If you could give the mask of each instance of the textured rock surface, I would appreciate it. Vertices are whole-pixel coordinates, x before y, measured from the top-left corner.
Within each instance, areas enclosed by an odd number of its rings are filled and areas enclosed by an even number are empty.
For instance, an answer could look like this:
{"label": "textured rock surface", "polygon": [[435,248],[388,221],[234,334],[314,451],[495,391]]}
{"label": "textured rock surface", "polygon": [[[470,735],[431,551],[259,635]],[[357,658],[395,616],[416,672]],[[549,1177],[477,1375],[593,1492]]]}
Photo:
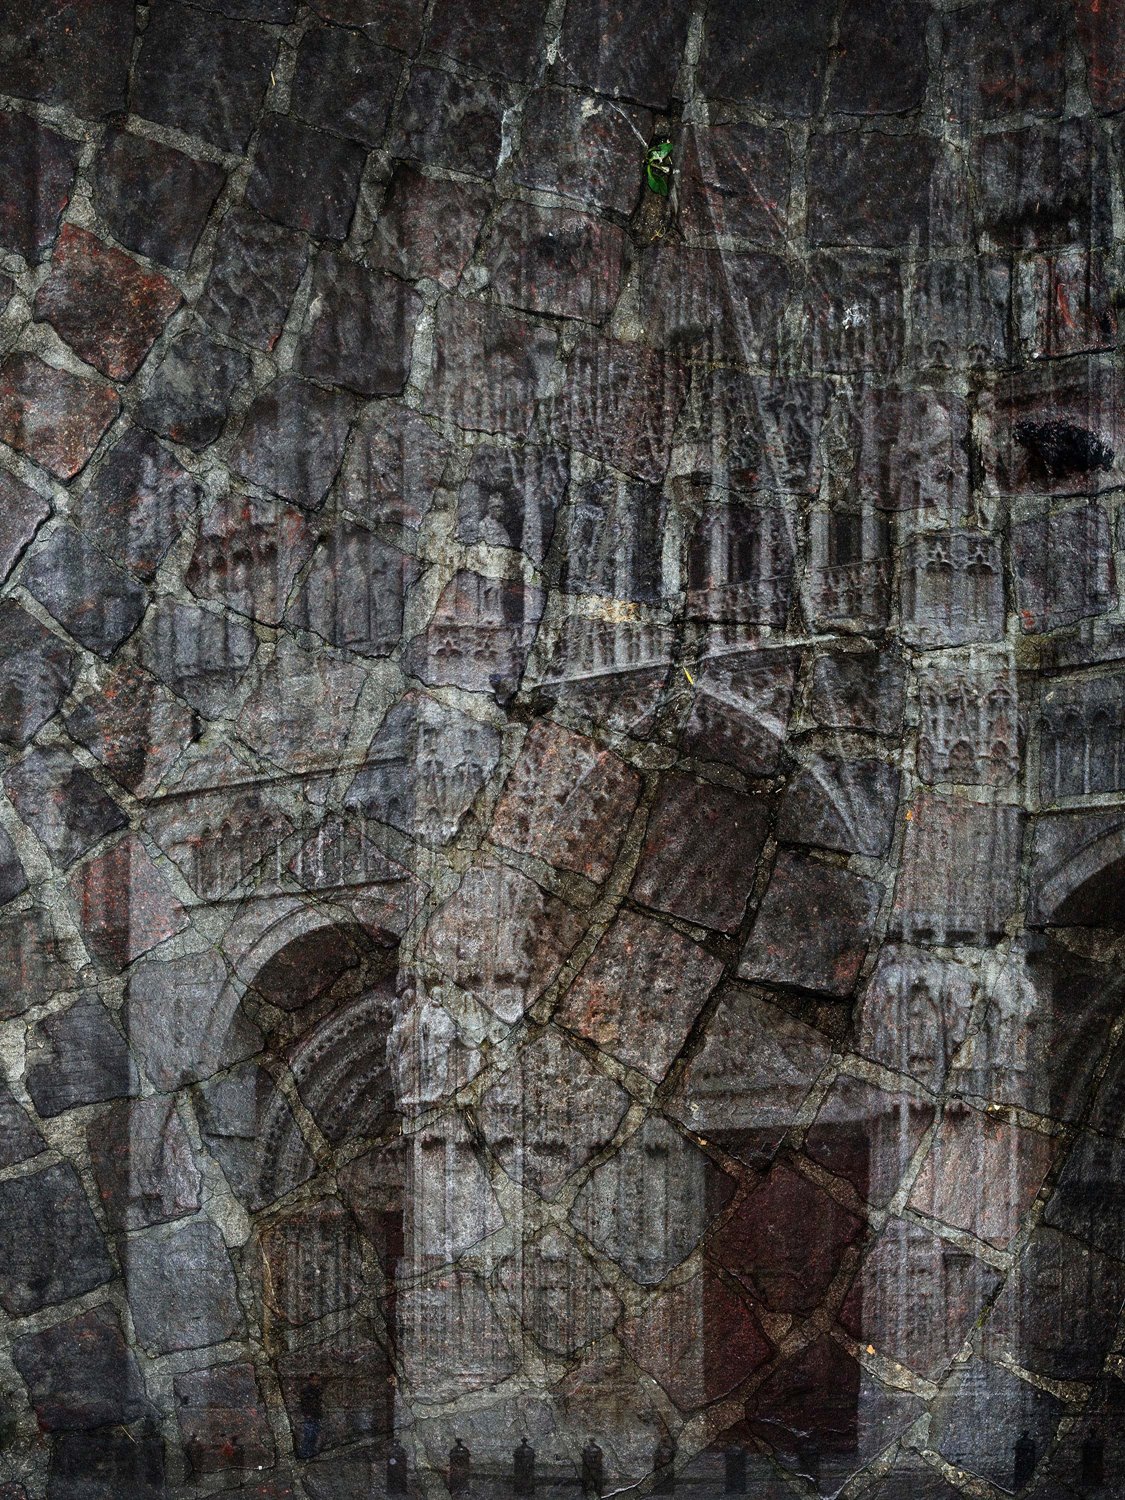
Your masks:
{"label": "textured rock surface", "polygon": [[604,0],[431,0],[9,0],[0,17],[0,1152],[0,1500],[348,1500],[618,1492],[869,1500],[1093,1500],[1122,1491],[1122,945],[1125,857],[1125,430],[1119,344],[1125,25],[1108,0]]}

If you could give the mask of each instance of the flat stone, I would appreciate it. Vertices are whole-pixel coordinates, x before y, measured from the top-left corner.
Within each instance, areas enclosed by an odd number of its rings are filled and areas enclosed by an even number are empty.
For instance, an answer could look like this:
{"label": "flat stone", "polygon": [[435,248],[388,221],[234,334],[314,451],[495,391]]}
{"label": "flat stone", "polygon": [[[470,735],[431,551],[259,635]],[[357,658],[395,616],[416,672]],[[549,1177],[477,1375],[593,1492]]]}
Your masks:
{"label": "flat stone", "polygon": [[517,549],[536,564],[544,562],[554,533],[556,516],[569,484],[569,457],[565,451],[552,448],[507,448],[482,443],[474,447],[467,474],[457,494],[457,539],[467,544]]}
{"label": "flat stone", "polygon": [[98,1114],[87,1130],[87,1142],[100,1199],[114,1229],[131,1231],[186,1216],[199,1210],[201,1180],[186,1130],[175,1111],[174,1100],[153,1096],[139,1101],[123,1101]]}
{"label": "flat stone", "polygon": [[565,11],[560,50],[567,76],[595,93],[626,99],[661,110],[668,109],[686,41],[690,8],[685,0],[675,0],[655,13],[637,0],[618,0],[597,15],[573,0]]}
{"label": "flat stone", "polygon": [[124,826],[127,820],[121,810],[96,781],[62,748],[55,747],[31,750],[3,774],[4,789],[23,820],[31,827],[49,852],[54,862],[65,869],[110,832]]}
{"label": "flat stone", "polygon": [[1067,29],[1064,10],[1040,7],[1032,0],[993,0],[958,19],[946,18],[943,41],[943,67],[950,103],[958,119],[995,119],[1019,113],[1059,116],[1065,101]]}
{"label": "flat stone", "polygon": [[533,91],[524,107],[519,151],[514,162],[514,178],[524,187],[547,190],[575,200],[590,208],[631,214],[640,196],[643,176],[641,141],[651,140],[654,120],[648,111],[614,104],[576,91],[551,86]]}
{"label": "flat stone", "polygon": [[105,5],[60,7],[49,0],[13,0],[0,19],[0,92],[49,104],[69,106],[78,114],[97,119],[123,110],[134,34],[134,12],[129,0],[106,0]]}
{"label": "flat stone", "polygon": [[757,860],[768,832],[771,804],[766,798],[752,798],[712,783],[700,782],[675,772],[663,778],[654,802],[631,894],[640,902],[706,927],[731,932],[740,926],[755,877]]}
{"label": "flat stone", "polygon": [[119,132],[110,135],[94,165],[94,202],[97,213],[114,238],[127,247],[175,269],[187,268],[205,223],[224,182],[225,172],[216,164],[196,160],[175,149],[140,136]]}
{"label": "flat stone", "polygon": [[1106,247],[1112,234],[1106,190],[1108,184],[1096,157],[1099,149],[1088,119],[1075,118],[1037,123],[977,136],[972,155],[974,223],[978,234],[987,234],[994,247],[1018,250],[1084,244],[1090,247]]}
{"label": "flat stone", "polygon": [[898,262],[889,257],[877,257],[849,249],[820,250],[811,257],[801,305],[796,312],[799,330],[797,337],[804,368],[819,373],[860,373],[869,371],[891,376],[900,366],[906,341],[902,276]]}
{"label": "flat stone", "polygon": [[1112,8],[1107,9],[1094,0],[1085,0],[1073,8],[1080,43],[1086,60],[1088,85],[1095,109],[1104,113],[1113,113],[1125,106],[1125,36],[1120,15]]}
{"label": "flat stone", "polygon": [[157,1433],[143,1430],[139,1439],[120,1427],[84,1432],[62,1433],[55,1442],[51,1458],[47,1493],[50,1500],[115,1500],[126,1493],[134,1500],[162,1500],[166,1493],[163,1443]]}
{"label": "flat stone", "polygon": [[678,363],[641,346],[588,338],[580,341],[569,363],[566,384],[548,419],[559,440],[619,469],[654,483],[660,483],[669,463],[674,425],[686,394],[686,373]]}
{"label": "flat stone", "polygon": [[52,1117],[74,1107],[132,1095],[138,1091],[136,1073],[123,1036],[112,1023],[103,1005],[93,996],[81,998],[67,1010],[49,1015],[29,1034],[26,1087],[40,1117]]}
{"label": "flat stone", "polygon": [[506,867],[487,865],[471,868],[456,891],[428,924],[424,942],[425,955],[446,978],[471,994],[502,1020],[513,1023],[521,1017],[553,980],[584,928],[581,916],[558,899],[544,894],[531,880]]}
{"label": "flat stone", "polygon": [[178,288],[160,274],[146,272],[133,258],[104,244],[84,230],[67,223],[61,232],[49,275],[35,295],[34,315],[48,322],[80,358],[113,379],[126,379],[136,370],[182,298]]}
{"label": "flat stone", "polygon": [[22,1316],[89,1291],[111,1279],[113,1272],[100,1233],[75,1168],[68,1163],[56,1165],[41,1172],[0,1182],[0,1211],[9,1229],[9,1247],[0,1271],[0,1305],[11,1315]]}
{"label": "flat stone", "polygon": [[343,386],[365,396],[402,394],[408,376],[415,325],[422,308],[421,297],[398,277],[373,272],[357,262],[323,252],[316,261],[304,334],[297,361],[302,374],[327,384]]}
{"label": "flat stone", "polygon": [[554,724],[536,723],[529,732],[497,806],[492,831],[494,841],[600,883],[610,872],[642,788],[639,775],[623,761],[586,738]]}
{"label": "flat stone", "polygon": [[[612,1155],[598,1165],[576,1197],[570,1216],[574,1226],[641,1286],[655,1286],[692,1253],[708,1226],[695,1203],[690,1208],[684,1195],[673,1195],[656,1211],[651,1200],[651,1173],[654,1159],[661,1160],[672,1180],[705,1180],[706,1201],[721,1206],[732,1185],[709,1162],[696,1146],[658,1114],[649,1114],[641,1127]],[[650,1237],[645,1233],[659,1223],[659,1233]]]}
{"label": "flat stone", "polygon": [[910,938],[939,936],[939,941],[965,940],[986,941],[1003,930],[1015,910],[1024,815],[1017,806],[977,802],[925,792],[916,795],[907,813],[907,826],[891,921],[892,935]]}
{"label": "flat stone", "polygon": [[[841,1265],[845,1250],[862,1234],[863,1220],[844,1208],[822,1188],[783,1163],[776,1163],[761,1183],[750,1190],[708,1243],[708,1256],[749,1288],[755,1297],[775,1312],[809,1314],[819,1305]],[[816,1224],[816,1234],[809,1234],[809,1225]]]}
{"label": "flat stone", "polygon": [[27,889],[28,883],[27,877],[15,847],[7,830],[0,827],[0,905],[5,905]]}
{"label": "flat stone", "polygon": [[964,528],[915,536],[905,548],[901,567],[903,638],[916,646],[948,646],[1000,640],[1004,634],[1005,605],[1002,561],[998,541],[984,533]]}
{"label": "flat stone", "polygon": [[6,1168],[37,1156],[46,1149],[46,1144],[40,1132],[12,1094],[10,1087],[5,1083],[0,1089],[0,1167]]}
{"label": "flat stone", "polygon": [[449,297],[440,301],[434,313],[434,365],[424,410],[468,430],[508,433],[526,437],[539,399],[547,395],[551,378],[557,371],[557,335],[552,329],[516,317],[494,307]]}
{"label": "flat stone", "polygon": [[5,470],[0,470],[0,579],[6,578],[51,512],[50,500]]}
{"label": "flat stone", "polygon": [[1125,1158],[1125,1145],[1119,1137],[1085,1131],[1078,1136],[1065,1163],[1056,1188],[1047,1205],[1044,1218],[1047,1223],[1110,1255],[1115,1255],[1120,1244],[1116,1237],[1122,1209],[1121,1168]]}
{"label": "flat stone", "polygon": [[143,1231],[129,1240],[127,1294],[140,1346],[157,1354],[220,1343],[243,1333],[243,1320],[232,1266],[220,1232],[209,1220],[195,1220],[188,1224],[163,1226]]}
{"label": "flat stone", "polygon": [[195,8],[164,0],[149,18],[133,73],[131,104],[134,113],[199,138],[227,152],[245,151],[262,108],[278,49],[277,37],[252,24],[215,15],[202,24]]}
{"label": "flat stone", "polygon": [[787,730],[795,681],[793,661],[785,651],[724,652],[705,659],[694,671],[695,689],[690,716],[680,736],[680,747],[686,754],[730,764],[752,776],[769,775],[776,769]]}
{"label": "flat stone", "polygon": [[473,69],[484,71],[518,82],[527,82],[534,73],[539,50],[539,41],[547,9],[546,0],[515,0],[493,19],[494,24],[482,28],[470,10],[455,0],[437,0],[427,32],[427,46]]}
{"label": "flat stone", "polygon": [[910,1196],[910,1204],[920,1212],[1002,1248],[1014,1238],[1055,1156],[1056,1146],[1050,1138],[981,1113],[961,1103],[948,1108],[930,1152]]}
{"label": "flat stone", "polygon": [[122,663],[104,679],[98,692],[78,705],[66,716],[67,732],[88,750],[121,786],[143,797],[155,790],[197,731],[197,722],[189,707],[159,687],[153,678],[133,663]]}
{"label": "flat stone", "polygon": [[[481,1117],[490,1139],[498,1141],[498,1158],[509,1177],[550,1201],[566,1181],[614,1136],[626,1112],[629,1098],[620,1087],[595,1069],[588,1060],[552,1028],[525,1044],[518,1053],[514,1064],[484,1096]],[[517,1122],[530,1115],[549,1122],[545,1132],[525,1133]]]}
{"label": "flat stone", "polygon": [[353,430],[342,472],[341,498],[344,506],[370,525],[385,523],[416,529],[428,512],[452,449],[418,414],[396,402],[381,402],[371,408]]}
{"label": "flat stone", "polygon": [[656,1293],[640,1313],[626,1318],[621,1325],[621,1339],[639,1366],[657,1381],[682,1411],[691,1411],[729,1394],[772,1357],[775,1351],[753,1311],[731,1286],[708,1266],[689,1281]]}
{"label": "flat stone", "polygon": [[280,115],[270,115],[261,127],[246,195],[247,203],[267,218],[292,229],[302,230],[318,238],[341,240],[346,238],[357,199],[365,155],[362,146]]}
{"label": "flat stone", "polygon": [[173,1378],[177,1420],[188,1458],[196,1475],[229,1470],[235,1452],[242,1468],[268,1468],[274,1460],[274,1444],[252,1364],[236,1362],[178,1374]]}
{"label": "flat stone", "polygon": [[1082,505],[1012,523],[1010,535],[1021,629],[1028,634],[1049,631],[1113,610],[1117,595],[1113,567],[1113,551],[1108,514],[1102,506],[1091,500]]}
{"label": "flat stone", "polygon": [[448,289],[454,288],[473,253],[487,206],[478,186],[454,180],[428,177],[415,165],[399,163],[389,180],[366,254],[371,263],[412,282],[426,276]]}
{"label": "flat stone", "polygon": [[856,1050],[936,1092],[941,1091],[953,1059],[965,1038],[976,995],[973,972],[967,966],[935,956],[926,951],[888,943],[881,949],[876,967],[863,994],[856,1024]]}
{"label": "flat stone", "polygon": [[670,1106],[691,1130],[719,1143],[723,1149],[757,1167],[768,1165],[830,1055],[828,1041],[817,1031],[739,987],[723,989],[717,1008],[707,1024],[702,1041],[679,1078]]}
{"label": "flat stone", "polygon": [[254,1213],[309,1179],[317,1165],[305,1142],[291,1110],[268,1073],[251,1062],[202,1083],[195,1096],[202,1140],[209,1154],[220,1165],[232,1192]]}
{"label": "flat stone", "polygon": [[219,343],[206,334],[189,332],[169,345],[148,380],[146,391],[135,407],[134,418],[142,426],[198,452],[217,439],[224,428],[230,406],[251,376],[251,361],[246,354]]}
{"label": "flat stone", "polygon": [[39,1427],[48,1432],[82,1430],[106,1425],[130,1423],[151,1412],[144,1396],[144,1384],[133,1352],[127,1347],[117,1316],[111,1308],[103,1305],[53,1326],[15,1340],[12,1357],[27,1385]]}
{"label": "flat stone", "polygon": [[339,469],[351,417],[351,404],[343,394],[328,392],[289,375],[280,375],[255,399],[231,457],[232,467],[246,479],[310,511],[320,507]]}
{"label": "flat stone", "polygon": [[1121,1262],[1090,1250],[1087,1246],[1053,1229],[1042,1226],[1034,1230],[1019,1260],[1018,1274],[1010,1279],[988,1320],[986,1352],[1006,1353],[1023,1368],[1052,1380],[1097,1380],[1113,1337],[1116,1320],[1125,1292]]}
{"label": "flat stone", "polygon": [[709,6],[700,61],[700,87],[709,98],[754,102],[757,108],[800,118],[814,114],[819,104],[827,63],[832,20],[815,0],[802,0],[784,13],[758,0],[748,5],[738,0],[716,0]]}
{"label": "flat stone", "polygon": [[922,135],[893,135],[877,131],[838,131],[816,136],[809,154],[809,236],[813,245],[856,245],[901,247],[914,240],[924,246],[930,242],[931,186],[938,160],[938,147],[934,138]]}
{"label": "flat stone", "polygon": [[617,226],[574,210],[541,208],[531,204],[515,203],[504,206],[492,226],[484,256],[494,293],[505,304],[530,311],[602,323],[615,306],[621,281],[624,234]]}
{"label": "flat stone", "polygon": [[[645,310],[645,326],[649,339],[682,359],[698,360],[707,367],[717,358],[740,365],[775,366],[783,339],[784,317],[793,288],[793,272],[781,255],[755,250],[721,250],[703,246],[661,242],[645,248],[640,257],[640,301]],[[706,186],[689,183],[684,188],[699,223],[700,196],[706,194]],[[714,385],[729,379],[730,371],[706,369],[705,378]]]}
{"label": "flat stone", "polygon": [[[55,239],[61,214],[67,205],[78,160],[79,144],[49,129],[26,114],[0,112],[0,147],[7,165],[0,193],[0,246],[24,256],[28,261],[36,261]],[[5,11],[5,21],[14,13]]]}
{"label": "flat stone", "polygon": [[925,261],[919,266],[912,295],[910,355],[921,367],[935,370],[1000,368],[1010,363],[1009,301],[1011,277],[1008,262],[1001,256],[980,254],[967,261],[940,259]]}
{"label": "flat stone", "polygon": [[399,105],[387,147],[394,156],[490,179],[496,171],[502,140],[503,101],[498,84],[417,64],[412,67],[407,87]]}
{"label": "flat stone", "polygon": [[413,836],[444,844],[455,835],[469,807],[496,766],[499,755],[499,736],[491,726],[435,701],[419,692],[407,693],[387,715],[373,739],[365,763],[345,797],[345,805]]}
{"label": "flat stone", "polygon": [[814,665],[808,709],[817,723],[826,728],[865,730],[872,733],[896,734],[901,726],[905,692],[905,669],[901,658],[885,649],[852,653],[840,652],[819,656]]}
{"label": "flat stone", "polygon": [[223,993],[228,971],[213,952],[166,960],[142,959],[130,971],[127,990],[127,1035],[150,1080],[160,1090],[171,1093],[188,1082],[195,1082],[258,1052],[263,1042],[258,1031]]}
{"label": "flat stone", "polygon": [[914,513],[950,525],[962,524],[969,510],[970,476],[969,412],[964,398],[942,392],[863,388],[851,405],[850,418],[839,450],[831,455],[842,484],[850,481],[859,495],[886,511]]}
{"label": "flat stone", "polygon": [[828,92],[828,109],[851,114],[901,114],[922,107],[928,72],[925,39],[927,8],[914,0],[846,0],[839,17],[839,34],[847,39],[847,46],[836,56]]}
{"label": "flat stone", "polygon": [[75,654],[56,636],[11,599],[0,601],[0,742],[23,747],[57,710],[68,693],[77,675],[78,666]]}
{"label": "flat stone", "polygon": [[404,597],[418,570],[414,559],[386,542],[367,528],[341,521],[322,541],[288,614],[290,624],[318,635],[336,647],[371,657],[386,657],[398,646],[402,635]]}
{"label": "flat stone", "polygon": [[530,650],[533,646],[544,606],[544,591],[515,580],[497,580],[464,569],[455,575],[443,590],[427,628],[407,643],[402,656],[404,670],[431,686],[456,686],[505,698],[518,689]]}
{"label": "flat stone", "polygon": [[379,145],[385,133],[403,65],[402,55],[374,43],[362,32],[343,30],[336,26],[312,25],[304,32],[297,54],[297,64],[291,91],[292,112],[313,125],[324,127],[371,148]]}
{"label": "flat stone", "polygon": [[934,1107],[907,1093],[892,1093],[848,1075],[841,1075],[830,1089],[805,1137],[805,1153],[826,1170],[849,1181],[861,1198],[879,1207],[885,1207],[895,1192],[910,1161],[935,1117]]}
{"label": "flat stone", "polygon": [[111,848],[95,856],[71,877],[71,886],[81,910],[83,937],[94,954],[121,968],[185,928],[188,918],[138,838],[131,834]]}
{"label": "flat stone", "polygon": [[415,52],[423,34],[423,19],[412,0],[311,0],[311,9],[324,19],[338,25],[361,29],[374,41],[407,53]]}
{"label": "flat stone", "polygon": [[13,353],[0,365],[0,438],[64,481],[72,478],[82,470],[119,411],[120,401],[114,388],[81,378],[26,353]]}
{"label": "flat stone", "polygon": [[680,172],[681,223],[690,237],[729,236],[760,246],[774,246],[784,237],[788,219],[790,152],[784,132],[750,124],[718,124],[709,126],[697,125],[685,130],[683,161]]}
{"label": "flat stone", "polygon": [[738,969],[741,976],[761,982],[786,984],[843,998],[852,991],[865,955],[882,894],[876,883],[842,869],[818,863],[806,856],[780,852],[770,882],[760,906]]}
{"label": "flat stone", "polygon": [[777,836],[780,841],[878,857],[887,854],[893,835],[900,780],[899,770],[886,761],[871,759],[850,761],[818,759],[795,774],[779,806]]}
{"label": "flat stone", "polygon": [[556,1016],[557,1022],[585,1038],[658,1084],[676,1057],[706,999],[720,977],[723,965],[696,943],[646,917],[623,911],[602,939],[568,993]]}
{"label": "flat stone", "polygon": [[298,0],[205,0],[200,8],[216,12],[235,19],[242,19],[277,25],[289,25],[295,18],[298,7]]}
{"label": "flat stone", "polygon": [[881,1386],[858,1362],[828,1335],[823,1335],[781,1363],[747,1402],[747,1417],[752,1433],[766,1443],[783,1466],[808,1480],[816,1493],[825,1496],[836,1494],[854,1471],[891,1446],[920,1414],[921,1404],[916,1396]]}
{"label": "flat stone", "polygon": [[641,481],[626,481],[609,475],[573,486],[572,503],[566,515],[567,534],[561,581],[565,594],[591,594],[611,599],[626,599],[654,605],[663,602],[665,594],[661,541],[667,522],[667,500],[656,485]]}
{"label": "flat stone", "polygon": [[933,1414],[930,1443],[944,1458],[965,1470],[988,1479],[1004,1490],[1013,1490],[1013,1458],[1016,1442],[1025,1434],[1032,1439],[1035,1450],[1042,1455],[1050,1446],[1064,1406],[1056,1397],[1022,1380],[1008,1370],[974,1361],[941,1393]]}
{"label": "flat stone", "polygon": [[0,955],[4,966],[0,971],[0,1018],[5,1019],[22,1014],[31,1007],[50,999],[66,985],[67,973],[53,927],[42,907],[31,906],[0,913]]}
{"label": "flat stone", "polygon": [[271,500],[250,498],[233,492],[223,497],[202,517],[198,538],[185,574],[185,584],[198,598],[215,600],[229,608],[270,625],[280,624],[296,577],[312,551],[313,539],[305,513],[295,506]]}
{"label": "flat stone", "polygon": [[136,629],[144,615],[148,602],[146,590],[138,581],[108,559],[91,539],[68,523],[54,532],[25,565],[22,580],[29,593],[79,642],[102,657],[109,657]]}
{"label": "flat stone", "polygon": [[290,304],[304,270],[309,248],[304,236],[277,225],[246,208],[233,209],[220,224],[210,276],[196,311],[218,333],[236,338],[267,353],[273,349],[284,325]]}
{"label": "flat stone", "polygon": [[168,550],[199,503],[202,491],[194,479],[161,444],[139,428],[130,428],[106,457],[78,507],[84,529],[91,533],[109,556],[121,560],[131,571],[146,581],[151,580]]}

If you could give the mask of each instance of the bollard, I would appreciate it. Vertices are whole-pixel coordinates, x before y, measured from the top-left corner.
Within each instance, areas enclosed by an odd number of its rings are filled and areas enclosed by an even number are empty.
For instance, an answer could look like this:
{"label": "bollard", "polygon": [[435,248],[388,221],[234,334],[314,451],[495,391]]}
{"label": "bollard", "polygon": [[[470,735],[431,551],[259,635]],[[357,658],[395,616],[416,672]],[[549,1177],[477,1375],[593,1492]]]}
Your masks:
{"label": "bollard", "polygon": [[583,1494],[589,1497],[601,1497],[604,1487],[604,1452],[591,1437],[582,1452],[581,1467],[581,1481]]}
{"label": "bollard", "polygon": [[1017,1492],[1031,1480],[1036,1464],[1036,1445],[1026,1429],[1015,1442],[1013,1456],[1013,1487]]}
{"label": "bollard", "polygon": [[1081,1452],[1081,1485],[1085,1491],[1097,1491],[1105,1486],[1105,1441],[1100,1435],[1091,1434],[1083,1442]]}
{"label": "bollard", "polygon": [[405,1448],[395,1440],[388,1449],[386,1461],[386,1494],[391,1495],[405,1495],[408,1491],[408,1458]]}
{"label": "bollard", "polygon": [[747,1453],[741,1445],[731,1444],[726,1449],[724,1455],[724,1493],[730,1495],[745,1495],[747,1491]]}
{"label": "bollard", "polygon": [[449,1454],[449,1477],[448,1486],[451,1493],[462,1494],[468,1489],[471,1463],[471,1452],[460,1438],[456,1438],[454,1445]]}
{"label": "bollard", "polygon": [[674,1466],[676,1447],[669,1436],[665,1436],[657,1446],[654,1456],[654,1471],[655,1481],[652,1493],[664,1495],[674,1494],[676,1481]]}
{"label": "bollard", "polygon": [[535,1451],[525,1436],[513,1453],[513,1487],[515,1495],[523,1497],[534,1495],[535,1486]]}

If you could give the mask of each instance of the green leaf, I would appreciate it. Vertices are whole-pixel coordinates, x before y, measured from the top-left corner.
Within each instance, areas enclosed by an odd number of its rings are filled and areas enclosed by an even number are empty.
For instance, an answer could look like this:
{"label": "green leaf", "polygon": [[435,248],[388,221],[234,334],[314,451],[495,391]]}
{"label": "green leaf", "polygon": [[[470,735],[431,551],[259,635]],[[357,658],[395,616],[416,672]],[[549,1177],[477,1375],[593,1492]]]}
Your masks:
{"label": "green leaf", "polygon": [[673,147],[672,142],[666,141],[653,146],[648,153],[649,160],[654,160],[663,161],[672,153]]}
{"label": "green leaf", "polygon": [[646,164],[646,182],[651,191],[661,196],[669,196],[669,184],[666,178],[658,175],[653,171],[652,167]]}

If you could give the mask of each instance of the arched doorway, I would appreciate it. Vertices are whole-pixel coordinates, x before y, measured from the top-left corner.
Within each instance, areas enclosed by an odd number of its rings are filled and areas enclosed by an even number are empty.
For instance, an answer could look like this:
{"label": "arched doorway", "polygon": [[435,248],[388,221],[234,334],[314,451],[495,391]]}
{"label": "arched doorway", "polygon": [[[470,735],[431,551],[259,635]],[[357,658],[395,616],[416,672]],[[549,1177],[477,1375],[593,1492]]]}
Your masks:
{"label": "arched doorway", "polygon": [[260,1373],[279,1392],[289,1424],[292,1459],[301,1465],[329,1453],[360,1448],[365,1458],[380,1454],[394,1434],[398,1360],[396,1286],[403,1241],[403,1171],[399,1120],[388,1047],[396,1007],[397,949],[354,924],[302,925],[258,967],[239,1003],[244,1022],[260,1033],[264,1044],[256,1057],[199,1088],[199,1118],[204,1139],[252,1219],[244,1263],[255,1290]]}

